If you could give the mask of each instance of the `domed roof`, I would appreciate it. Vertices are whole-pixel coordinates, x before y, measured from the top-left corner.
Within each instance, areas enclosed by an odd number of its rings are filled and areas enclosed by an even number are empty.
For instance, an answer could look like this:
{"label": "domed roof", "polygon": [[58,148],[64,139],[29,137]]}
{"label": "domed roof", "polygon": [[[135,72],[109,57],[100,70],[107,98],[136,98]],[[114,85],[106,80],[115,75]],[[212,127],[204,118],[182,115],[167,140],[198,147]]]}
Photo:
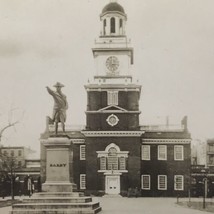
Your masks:
{"label": "domed roof", "polygon": [[103,8],[102,13],[111,12],[120,12],[125,14],[124,8],[119,4],[116,2],[112,2],[108,4]]}

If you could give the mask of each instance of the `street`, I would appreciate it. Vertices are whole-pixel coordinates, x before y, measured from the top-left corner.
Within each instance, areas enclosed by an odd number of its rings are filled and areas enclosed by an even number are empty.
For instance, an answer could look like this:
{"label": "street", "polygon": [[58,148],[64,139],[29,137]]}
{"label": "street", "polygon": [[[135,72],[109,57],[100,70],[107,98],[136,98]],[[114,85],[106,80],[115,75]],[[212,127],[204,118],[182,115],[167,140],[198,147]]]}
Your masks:
{"label": "street", "polygon": [[[103,197],[99,198],[95,198],[94,200],[99,200],[101,204],[102,210],[101,214],[164,214],[168,213],[179,214],[196,214],[209,213],[207,212],[199,211],[194,209],[182,207],[176,204],[176,198],[125,198],[121,197],[115,198],[116,197],[109,198],[111,197]],[[0,208],[0,213],[3,214],[8,214],[11,209],[11,207]]]}

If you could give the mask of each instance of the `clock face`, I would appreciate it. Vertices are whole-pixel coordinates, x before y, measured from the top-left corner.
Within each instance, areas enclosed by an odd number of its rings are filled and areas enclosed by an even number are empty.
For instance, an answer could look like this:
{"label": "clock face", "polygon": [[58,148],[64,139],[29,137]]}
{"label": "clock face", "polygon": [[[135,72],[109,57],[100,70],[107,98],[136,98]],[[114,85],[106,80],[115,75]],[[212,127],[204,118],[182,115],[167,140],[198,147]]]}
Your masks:
{"label": "clock face", "polygon": [[106,67],[107,67],[109,71],[114,72],[118,69],[119,65],[119,61],[117,57],[113,56],[111,56],[107,58],[106,63]]}

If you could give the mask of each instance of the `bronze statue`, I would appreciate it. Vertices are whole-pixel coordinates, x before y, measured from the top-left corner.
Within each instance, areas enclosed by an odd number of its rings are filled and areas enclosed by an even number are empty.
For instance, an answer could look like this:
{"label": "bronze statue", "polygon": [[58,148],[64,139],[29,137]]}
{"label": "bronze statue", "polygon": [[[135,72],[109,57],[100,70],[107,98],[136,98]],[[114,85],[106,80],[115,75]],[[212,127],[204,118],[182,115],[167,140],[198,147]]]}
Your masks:
{"label": "bronze statue", "polygon": [[58,132],[58,123],[61,122],[63,132],[65,132],[65,128],[66,114],[66,110],[68,109],[68,105],[67,101],[66,96],[62,93],[61,88],[65,86],[64,85],[58,82],[53,86],[56,87],[56,91],[51,90],[49,87],[46,87],[49,94],[53,96],[54,102],[53,115],[51,121],[53,124],[55,121],[55,132],[56,136]]}

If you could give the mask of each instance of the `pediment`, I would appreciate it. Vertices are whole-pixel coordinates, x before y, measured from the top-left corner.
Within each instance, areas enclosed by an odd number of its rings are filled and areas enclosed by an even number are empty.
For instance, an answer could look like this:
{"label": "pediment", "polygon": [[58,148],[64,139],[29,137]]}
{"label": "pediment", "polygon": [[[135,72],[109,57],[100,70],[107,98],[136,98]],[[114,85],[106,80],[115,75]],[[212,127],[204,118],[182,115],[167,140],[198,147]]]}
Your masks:
{"label": "pediment", "polygon": [[114,111],[121,112],[127,112],[127,110],[118,106],[114,105],[109,105],[111,106],[108,106],[98,110],[100,112],[116,112]]}

